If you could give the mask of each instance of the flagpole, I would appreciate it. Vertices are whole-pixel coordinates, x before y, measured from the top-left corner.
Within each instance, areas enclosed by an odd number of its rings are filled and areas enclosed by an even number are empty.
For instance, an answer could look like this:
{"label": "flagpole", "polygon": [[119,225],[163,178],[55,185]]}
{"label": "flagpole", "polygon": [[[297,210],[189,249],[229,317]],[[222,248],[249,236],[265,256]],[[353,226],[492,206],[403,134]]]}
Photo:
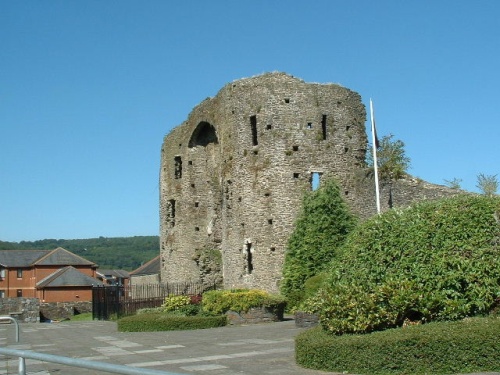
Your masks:
{"label": "flagpole", "polygon": [[373,105],[371,97],[370,102],[371,124],[372,139],[373,149],[373,160],[374,168],[375,184],[376,198],[377,214],[380,214],[381,209],[380,208],[380,196],[379,189],[378,172],[377,153],[376,148],[377,150],[377,141],[376,134],[374,117],[373,110]]}

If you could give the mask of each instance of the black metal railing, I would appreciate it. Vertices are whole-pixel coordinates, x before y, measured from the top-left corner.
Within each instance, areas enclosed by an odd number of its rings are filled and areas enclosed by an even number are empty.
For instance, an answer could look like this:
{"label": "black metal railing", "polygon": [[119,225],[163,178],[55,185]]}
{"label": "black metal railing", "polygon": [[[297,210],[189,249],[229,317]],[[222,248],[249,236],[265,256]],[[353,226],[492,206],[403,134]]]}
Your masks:
{"label": "black metal railing", "polygon": [[122,286],[118,285],[94,286],[92,290],[93,294],[92,302],[93,306],[93,319],[102,320],[107,320],[134,314],[138,309],[160,307],[168,295],[177,295],[198,296],[208,290],[219,289],[216,284],[210,286],[200,283],[182,283],[171,283],[151,284]]}

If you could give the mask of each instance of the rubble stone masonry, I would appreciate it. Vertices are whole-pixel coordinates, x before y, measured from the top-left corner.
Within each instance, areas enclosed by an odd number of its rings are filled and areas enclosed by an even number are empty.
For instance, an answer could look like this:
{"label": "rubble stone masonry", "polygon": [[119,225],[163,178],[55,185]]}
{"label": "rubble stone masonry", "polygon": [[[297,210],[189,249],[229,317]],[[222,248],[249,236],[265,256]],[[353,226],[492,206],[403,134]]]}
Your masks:
{"label": "rubble stone masonry", "polygon": [[[210,284],[222,277],[225,288],[261,288],[276,293],[279,289],[287,241],[292,231],[305,192],[313,188],[313,179],[335,178],[346,201],[356,215],[365,219],[376,213],[373,179],[367,177],[365,161],[367,142],[365,127],[366,111],[359,94],[336,84],[309,83],[284,73],[268,73],[259,76],[238,80],[224,86],[215,97],[206,99],[193,109],[186,121],[171,131],[164,139],[161,151],[160,200],[161,281],[201,281]],[[412,179],[394,182],[390,196],[387,184],[382,186],[382,207],[404,206],[414,201],[454,194],[453,190]]]}

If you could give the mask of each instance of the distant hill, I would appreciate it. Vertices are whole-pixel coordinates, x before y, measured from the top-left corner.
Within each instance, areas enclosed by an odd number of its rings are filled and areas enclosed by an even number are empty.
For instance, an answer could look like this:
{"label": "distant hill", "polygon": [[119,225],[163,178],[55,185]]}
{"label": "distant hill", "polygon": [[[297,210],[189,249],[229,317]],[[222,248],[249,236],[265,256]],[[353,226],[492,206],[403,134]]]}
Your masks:
{"label": "distant hill", "polygon": [[50,250],[61,247],[98,264],[99,268],[110,269],[121,269],[130,271],[135,269],[144,263],[159,255],[159,236],[135,236],[133,237],[125,237],[109,238],[103,237],[87,239],[77,239],[71,240],[57,239],[48,239],[33,241],[9,242],[0,241],[0,250],[26,250],[33,249]]}

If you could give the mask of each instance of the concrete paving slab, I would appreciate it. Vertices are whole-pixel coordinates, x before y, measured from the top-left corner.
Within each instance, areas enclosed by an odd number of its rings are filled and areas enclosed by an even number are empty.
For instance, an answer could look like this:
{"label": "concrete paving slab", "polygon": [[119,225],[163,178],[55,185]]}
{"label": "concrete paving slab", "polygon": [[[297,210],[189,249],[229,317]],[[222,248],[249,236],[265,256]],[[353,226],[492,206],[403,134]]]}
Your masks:
{"label": "concrete paving slab", "polygon": [[[304,328],[297,328],[293,321],[241,326],[231,326],[204,330],[156,332],[117,332],[116,322],[98,321],[89,322],[25,323],[20,325],[20,343],[13,342],[15,330],[1,330],[0,337],[6,338],[1,343],[11,348],[18,347],[25,349],[70,357],[186,374],[227,375],[233,374],[250,375],[307,375],[336,374],[301,368],[294,363],[294,337]],[[91,370],[38,361],[27,361],[28,374],[60,375],[65,374],[78,375],[95,373]],[[0,356],[0,374],[16,374],[17,358],[6,359]],[[491,373],[487,375],[500,375],[500,373]]]}

